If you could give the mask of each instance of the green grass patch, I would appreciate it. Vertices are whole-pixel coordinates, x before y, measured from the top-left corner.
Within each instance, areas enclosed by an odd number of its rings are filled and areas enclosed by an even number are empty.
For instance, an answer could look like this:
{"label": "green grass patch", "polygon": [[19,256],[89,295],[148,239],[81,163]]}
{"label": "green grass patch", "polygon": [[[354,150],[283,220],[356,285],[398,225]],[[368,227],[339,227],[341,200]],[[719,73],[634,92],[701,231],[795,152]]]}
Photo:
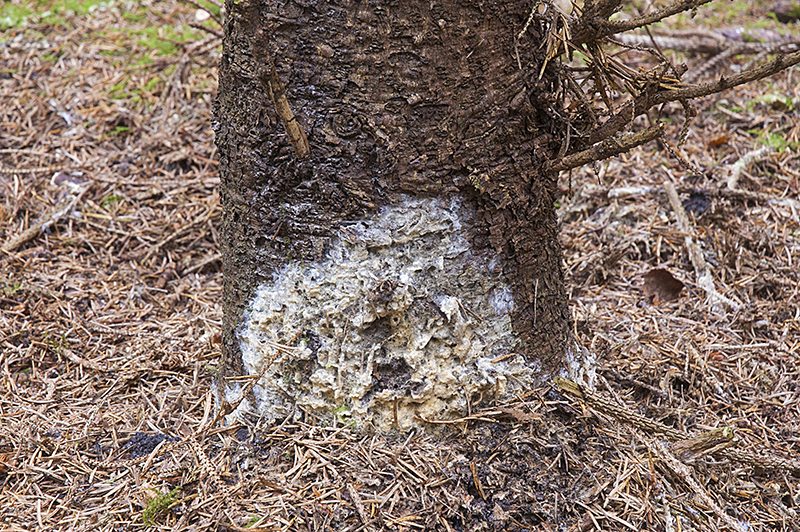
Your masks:
{"label": "green grass patch", "polygon": [[262,519],[260,516],[254,515],[250,517],[250,518],[245,526],[245,528],[250,528],[259,523]]}
{"label": "green grass patch", "polygon": [[146,22],[146,17],[141,10],[134,12],[126,12],[122,15],[124,20],[132,24],[141,24]]}
{"label": "green grass patch", "polygon": [[143,523],[147,526],[153,526],[155,516],[163,510],[168,508],[173,504],[178,501],[177,494],[179,489],[177,487],[168,493],[161,493],[150,501],[146,506],[142,514]]}
{"label": "green grass patch", "polygon": [[11,3],[0,7],[0,29],[5,30],[23,26],[27,23],[28,17],[34,12],[26,6],[22,6]]}
{"label": "green grass patch", "polygon": [[209,2],[201,0],[198,0],[197,3],[199,5],[206,11],[217,17],[220,17],[221,10],[219,6]]}
{"label": "green grass patch", "polygon": [[148,92],[153,93],[156,89],[156,88],[163,84],[163,80],[157,77],[153,77],[144,85],[143,89]]}
{"label": "green grass patch", "polygon": [[0,29],[4,30],[23,27],[29,24],[35,24],[42,23],[56,25],[65,24],[67,16],[78,15],[85,15],[98,5],[105,3],[100,0],[13,0],[4,2],[0,9]]}
{"label": "green grass patch", "polygon": [[15,281],[5,284],[3,288],[3,292],[6,296],[10,296],[22,289],[22,283]]}
{"label": "green grass patch", "polygon": [[61,56],[61,50],[48,50],[40,59],[44,62],[56,62]]}
{"label": "green grass patch", "polygon": [[132,31],[131,34],[137,36],[141,47],[149,51],[156,50],[158,55],[172,55],[176,53],[180,44],[196,40],[200,37],[197,30],[190,27],[177,29],[173,26],[168,26],[154,27],[150,26],[139,30]]}
{"label": "green grass patch", "polygon": [[109,96],[113,99],[125,99],[130,97],[131,93],[127,89],[128,84],[130,80],[128,77],[125,77],[110,88],[108,92]]}
{"label": "green grass patch", "polygon": [[[156,56],[178,55],[180,45],[191,42],[203,37],[198,30],[190,27],[177,27],[169,25],[141,25],[138,27],[122,28],[111,31],[99,30],[93,34],[115,46],[112,50],[101,50],[101,55],[126,57],[126,65],[146,65],[154,62],[151,56],[154,51]],[[135,55],[131,56],[131,50],[134,46],[137,51]]]}
{"label": "green grass patch", "polygon": [[57,0],[55,1],[40,1],[39,4],[50,4],[50,10],[55,13],[64,14],[69,14],[84,15],[90,12],[94,7],[106,2],[99,0]]}
{"label": "green grass patch", "polygon": [[742,0],[733,0],[735,1],[715,2],[703,10],[701,20],[712,27],[729,26],[746,14],[751,12],[752,6],[750,2]]}
{"label": "green grass patch", "polygon": [[[123,196],[115,194],[110,194],[101,200],[101,205],[105,210],[124,200]],[[117,130],[121,129],[127,131],[131,129],[126,127],[121,126],[117,126]]]}
{"label": "green grass patch", "polygon": [[800,146],[800,142],[789,142],[784,134],[777,132],[766,132],[762,130],[753,129],[748,131],[749,134],[757,136],[757,144],[769,146],[779,152],[783,152],[787,149],[797,150]]}
{"label": "green grass patch", "polygon": [[130,62],[130,66],[147,66],[153,64],[154,61],[152,57],[144,55],[146,56],[141,56],[137,57],[134,61]]}
{"label": "green grass patch", "polygon": [[[661,22],[652,25],[650,29],[656,33],[666,30],[696,29],[701,28],[712,30],[724,27],[738,26],[743,18],[748,18],[747,28],[754,28],[768,26],[774,26],[774,22],[767,18],[757,21],[753,20],[752,13],[754,6],[760,3],[749,0],[716,0],[711,3],[699,7],[694,12],[690,11],[682,12]],[[649,8],[649,4],[643,7]]]}
{"label": "green grass patch", "polygon": [[114,136],[126,133],[131,131],[131,128],[126,126],[116,126],[114,130],[110,132],[109,132],[108,136]]}
{"label": "green grass patch", "polygon": [[798,105],[798,99],[787,95],[772,92],[768,92],[759,97],[755,101],[767,105],[775,111],[787,112],[791,112],[795,111]]}

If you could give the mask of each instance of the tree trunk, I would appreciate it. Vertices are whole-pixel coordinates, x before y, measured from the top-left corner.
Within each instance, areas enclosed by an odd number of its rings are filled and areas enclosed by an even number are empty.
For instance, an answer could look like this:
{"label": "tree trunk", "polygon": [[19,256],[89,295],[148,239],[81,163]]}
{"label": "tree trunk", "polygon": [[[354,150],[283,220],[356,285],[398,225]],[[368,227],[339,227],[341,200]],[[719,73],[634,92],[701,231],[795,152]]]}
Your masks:
{"label": "tree trunk", "polygon": [[[405,429],[430,419],[466,415],[474,403],[522,392],[537,380],[563,369],[576,353],[564,287],[555,207],[557,176],[543,172],[543,165],[556,157],[565,128],[557,113],[556,78],[543,66],[543,30],[531,21],[530,1],[365,1],[229,1],[215,125],[220,154],[224,272],[224,376],[265,373],[247,407],[273,420],[292,413],[295,406],[313,415],[347,417],[357,425]],[[220,390],[233,398],[240,389],[229,383]]]}

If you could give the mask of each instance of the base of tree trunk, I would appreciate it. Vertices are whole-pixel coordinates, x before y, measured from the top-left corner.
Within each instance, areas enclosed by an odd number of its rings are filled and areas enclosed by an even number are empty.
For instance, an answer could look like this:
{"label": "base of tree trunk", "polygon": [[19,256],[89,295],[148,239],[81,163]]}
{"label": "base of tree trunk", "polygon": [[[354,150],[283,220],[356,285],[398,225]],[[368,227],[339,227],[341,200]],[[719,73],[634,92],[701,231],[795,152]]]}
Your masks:
{"label": "base of tree trunk", "polygon": [[[272,364],[254,391],[255,409],[269,421],[285,417],[298,407],[326,418],[338,417],[360,427],[404,430],[423,424],[425,420],[466,416],[473,404],[523,393],[542,375],[541,362],[524,357],[510,319],[516,304],[508,281],[504,276],[504,259],[485,251],[473,252],[467,239],[476,212],[457,199],[408,199],[379,210],[374,216],[343,226],[320,262],[289,262],[271,281],[260,286],[240,329],[240,347],[246,372],[258,375],[266,362]],[[232,387],[229,395],[236,396],[238,388]]]}

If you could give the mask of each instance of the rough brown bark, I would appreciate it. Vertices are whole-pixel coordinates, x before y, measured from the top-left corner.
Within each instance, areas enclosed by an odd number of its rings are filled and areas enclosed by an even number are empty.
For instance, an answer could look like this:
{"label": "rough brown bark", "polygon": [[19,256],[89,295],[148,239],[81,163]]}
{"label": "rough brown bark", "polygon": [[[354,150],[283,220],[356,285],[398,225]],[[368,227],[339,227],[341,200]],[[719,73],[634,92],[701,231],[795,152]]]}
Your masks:
{"label": "rough brown bark", "polygon": [[[235,328],[255,288],[289,261],[321,260],[341,223],[365,215],[406,195],[445,198],[458,194],[477,209],[470,240],[474,250],[503,255],[517,305],[511,320],[527,357],[540,360],[547,371],[560,368],[570,335],[570,317],[563,285],[556,213],[556,176],[543,172],[543,164],[554,157],[559,147],[548,142],[562,136],[556,114],[555,81],[547,69],[539,80],[541,30],[534,22],[519,40],[516,36],[530,15],[529,1],[361,2],[294,1],[229,2],[215,123],[221,163],[223,215],[224,299],[223,349],[228,371],[240,372]],[[307,156],[299,157],[267,86],[272,70],[285,88],[286,99],[311,148]]]}

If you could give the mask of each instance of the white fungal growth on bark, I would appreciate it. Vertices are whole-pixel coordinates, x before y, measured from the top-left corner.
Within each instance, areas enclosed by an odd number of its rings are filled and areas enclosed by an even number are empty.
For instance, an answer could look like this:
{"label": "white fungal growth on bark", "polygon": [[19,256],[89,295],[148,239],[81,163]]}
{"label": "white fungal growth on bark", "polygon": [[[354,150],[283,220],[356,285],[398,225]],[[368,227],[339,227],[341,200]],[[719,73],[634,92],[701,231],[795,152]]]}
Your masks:
{"label": "white fungal growth on bark", "polygon": [[405,429],[425,424],[420,419],[447,419],[465,415],[470,404],[521,392],[537,373],[538,365],[517,353],[518,340],[511,327],[510,314],[514,307],[513,295],[503,275],[501,259],[470,250],[466,228],[475,214],[454,200],[447,204],[435,199],[407,199],[400,204],[384,207],[372,217],[343,227],[320,263],[290,263],[257,291],[238,333],[244,366],[249,374],[259,374],[266,360],[278,356],[254,390],[257,404],[251,408],[271,421],[289,415],[296,406],[326,417],[380,430]]}

